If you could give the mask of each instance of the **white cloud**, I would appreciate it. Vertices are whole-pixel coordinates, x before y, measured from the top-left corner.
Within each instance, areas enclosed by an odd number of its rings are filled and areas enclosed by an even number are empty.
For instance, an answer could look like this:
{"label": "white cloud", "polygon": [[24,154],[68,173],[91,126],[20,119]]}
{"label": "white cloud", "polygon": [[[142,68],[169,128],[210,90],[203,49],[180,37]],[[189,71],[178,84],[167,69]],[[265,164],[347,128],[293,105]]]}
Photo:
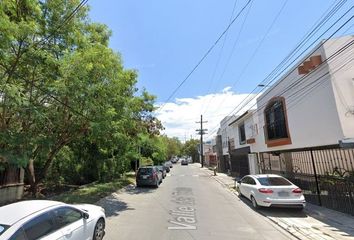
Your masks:
{"label": "white cloud", "polygon": [[208,139],[215,135],[221,120],[226,116],[232,114],[240,115],[255,104],[255,99],[251,100],[256,94],[237,94],[232,91],[230,87],[226,87],[220,92],[192,98],[180,98],[172,102],[158,104],[164,107],[157,111],[157,118],[161,120],[165,128],[164,134],[170,137],[177,137],[182,141],[190,139],[191,137],[196,138],[198,137],[195,130],[200,128],[200,124],[195,122],[200,121],[200,115],[203,114],[203,121],[209,121],[204,124],[203,128],[208,129],[208,133],[204,137]]}

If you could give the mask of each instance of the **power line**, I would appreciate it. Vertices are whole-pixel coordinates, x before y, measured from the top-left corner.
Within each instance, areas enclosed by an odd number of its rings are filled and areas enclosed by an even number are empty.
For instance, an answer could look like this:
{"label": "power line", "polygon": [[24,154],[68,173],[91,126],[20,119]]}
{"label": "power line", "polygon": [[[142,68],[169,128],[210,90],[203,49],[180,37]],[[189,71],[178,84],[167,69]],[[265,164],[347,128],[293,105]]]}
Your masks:
{"label": "power line", "polygon": [[[295,58],[284,68],[280,71],[283,66],[290,61],[291,57],[293,57],[308,41],[324,24],[328,22],[331,17],[344,5],[347,0],[342,0],[344,1],[339,2],[332,8],[327,15],[323,17],[324,13],[322,16],[322,20],[317,21],[317,25],[315,24],[309,32],[305,34],[305,36],[296,47],[295,49],[291,51],[275,69],[261,82],[254,88],[251,92],[233,111],[234,111],[245,101],[258,89],[260,85],[264,85],[263,89],[267,87],[275,80],[299,58],[316,42],[330,29],[333,25],[329,28],[323,33]],[[347,14],[343,14],[342,17],[335,22],[336,23],[343,17]],[[328,12],[329,8],[324,12]],[[251,99],[247,104],[254,99]],[[350,9],[346,12],[348,12],[352,9]],[[257,95],[253,96],[256,97]]]}
{"label": "power line", "polygon": [[[290,63],[281,71],[276,74],[271,81],[266,81],[272,74],[273,76],[277,69],[279,65],[283,65],[283,62],[286,62],[285,59],[278,65],[276,69],[275,69],[259,84],[252,90],[250,94],[244,98],[244,100],[239,103],[228,115],[232,114],[236,109],[240,107],[243,102],[252,94],[253,94],[260,84],[266,83],[266,85],[264,85],[263,89],[267,87],[274,81],[287,69],[301,56],[316,42],[326,33],[342,19],[346,15],[353,9],[353,6],[348,10],[338,19],[323,33],[304,50],[300,53],[296,59],[295,59]],[[349,23],[353,17],[353,16],[343,24],[333,33],[321,44],[314,50],[309,55],[316,51],[326,42],[345,26],[345,25]],[[239,111],[246,105],[256,97],[257,95],[251,99],[245,104],[241,107]],[[288,76],[288,75],[292,73],[290,71],[286,76],[282,77],[284,78]],[[279,82],[272,86],[272,88],[276,86]],[[309,33],[312,34],[313,30]],[[322,22],[321,20],[320,25]]]}
{"label": "power line", "polygon": [[[218,83],[220,84],[221,81],[231,60],[231,59],[236,48],[236,46],[238,42],[244,27],[244,26],[249,14],[252,7],[253,2],[251,2],[245,15],[245,17],[242,23],[239,31],[234,42],[230,53],[225,64],[221,74],[219,78],[219,79]],[[207,105],[209,106],[211,102],[215,97],[215,95],[214,94],[209,100]],[[219,86],[218,84],[217,87],[215,88],[219,88]],[[206,108],[203,109],[207,109],[207,106]]]}
{"label": "power line", "polygon": [[[254,50],[251,56],[246,64],[243,68],[241,72],[236,79],[236,80],[232,86],[232,88],[234,88],[240,80],[241,78],[245,73],[251,63],[258,52],[263,43],[271,30],[276,22],[283,11],[288,1],[289,0],[286,0],[278,12],[270,25],[255,49]],[[221,104],[217,107],[220,108]]]}
{"label": "power line", "polygon": [[[225,35],[221,48],[221,49],[218,56],[213,72],[211,76],[210,83],[208,87],[207,93],[209,92],[213,84],[216,73],[217,70],[219,65],[225,44],[226,40],[227,40],[228,32]],[[233,8],[229,21],[229,23],[231,22],[236,8],[237,2],[237,0],[235,0]],[[201,106],[201,112],[203,112],[204,100],[203,103]]]}
{"label": "power line", "polygon": [[210,53],[221,39],[228,31],[230,28],[238,18],[240,15],[251,2],[253,0],[248,0],[248,1],[241,10],[231,22],[214,43],[207,51],[203,56],[198,62],[195,66],[184,79],[173,91],[162,106],[159,107],[158,111],[161,111],[170,100],[175,94],[189,78],[204,60]]}
{"label": "power line", "polygon": [[[326,66],[325,63],[327,63],[337,57],[346,50],[353,45],[354,45],[354,40],[351,40],[351,41],[347,43],[339,49],[329,57],[323,61],[319,67],[314,71],[310,72],[309,75],[305,75],[296,80],[296,81],[280,92],[274,95],[276,97],[282,96],[282,95],[295,87],[302,82],[302,80],[306,79],[310,79],[310,76],[311,75],[316,73],[316,72],[320,71],[320,69]],[[309,92],[319,86],[320,86],[321,82],[317,83],[319,80],[331,73],[328,71],[322,75],[312,82],[304,86],[288,96],[287,98],[288,100],[287,105],[290,106],[293,102],[289,100],[297,95],[296,94],[300,93],[304,93],[306,96],[306,92],[301,92],[305,90],[313,84],[318,83],[309,89],[306,90]],[[255,114],[262,110],[268,104],[266,103],[265,103],[260,106],[257,106],[257,110],[253,113]],[[338,71],[343,68],[346,64],[339,68],[335,71],[330,74],[332,74],[336,73]],[[209,137],[216,132],[215,131],[214,128],[211,133],[207,136]],[[256,103],[252,105],[248,111],[258,104]],[[293,104],[292,106],[287,109],[287,111],[295,106],[297,104]],[[353,60],[352,58],[351,61]],[[259,121],[258,124],[260,123]]]}

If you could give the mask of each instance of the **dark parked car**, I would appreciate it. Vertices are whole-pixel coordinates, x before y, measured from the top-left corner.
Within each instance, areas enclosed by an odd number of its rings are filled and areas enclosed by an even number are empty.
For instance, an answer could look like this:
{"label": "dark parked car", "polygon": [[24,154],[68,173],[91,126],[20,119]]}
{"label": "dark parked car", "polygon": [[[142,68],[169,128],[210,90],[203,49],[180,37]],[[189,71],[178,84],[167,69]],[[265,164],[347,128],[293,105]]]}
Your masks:
{"label": "dark parked car", "polygon": [[156,166],[147,166],[143,167],[140,167],[138,170],[136,178],[136,183],[137,187],[144,186],[153,186],[158,187],[159,185],[162,181],[162,174],[158,169]]}
{"label": "dark parked car", "polygon": [[156,166],[158,169],[162,174],[162,175],[163,180],[166,176],[166,168],[164,166],[160,165]]}
{"label": "dark parked car", "polygon": [[181,161],[181,165],[188,165],[188,160],[186,159],[182,159]]}
{"label": "dark parked car", "polygon": [[170,171],[170,167],[168,166],[164,163],[163,166],[165,169],[168,174]]}
{"label": "dark parked car", "polygon": [[169,167],[172,168],[173,166],[171,162],[172,161],[166,161],[164,165]]}

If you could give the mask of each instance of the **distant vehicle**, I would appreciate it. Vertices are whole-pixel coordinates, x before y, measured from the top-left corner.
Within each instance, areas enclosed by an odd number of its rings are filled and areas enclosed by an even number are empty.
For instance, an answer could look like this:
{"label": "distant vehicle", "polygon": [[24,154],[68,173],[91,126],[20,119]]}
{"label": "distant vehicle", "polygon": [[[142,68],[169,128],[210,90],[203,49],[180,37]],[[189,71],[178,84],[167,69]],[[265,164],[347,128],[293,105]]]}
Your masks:
{"label": "distant vehicle", "polygon": [[162,174],[162,178],[164,179],[165,178],[167,173],[166,172],[166,168],[164,166],[160,165],[156,166],[158,169]]}
{"label": "distant vehicle", "polygon": [[282,207],[297,208],[302,209],[305,207],[306,203],[304,196],[301,189],[295,185],[285,178],[281,176],[273,174],[262,174],[258,175],[249,175],[245,176],[240,180],[236,182],[236,188],[240,195],[245,197],[252,201],[253,208],[258,208],[259,206],[268,207]]}
{"label": "distant vehicle", "polygon": [[89,204],[71,205],[60,202],[44,200],[31,200],[29,201],[22,201],[0,207],[0,240],[22,240],[49,239],[73,239],[71,240],[88,239],[99,240],[103,239],[105,232],[105,214],[104,209],[98,206]]}
{"label": "distant vehicle", "polygon": [[171,158],[171,163],[175,164],[179,161],[178,160],[177,158],[173,158],[172,160]]}
{"label": "distant vehicle", "polygon": [[159,184],[162,183],[162,178],[163,180],[162,174],[158,169],[156,166],[147,166],[143,167],[140,167],[138,170],[136,177],[136,185],[137,187],[146,186],[152,186],[159,187]]}
{"label": "distant vehicle", "polygon": [[165,164],[167,163],[164,163],[163,166],[165,169],[167,174],[168,173],[170,172],[170,167]]}
{"label": "distant vehicle", "polygon": [[181,165],[188,165],[188,160],[186,159],[182,159],[181,161]]}
{"label": "distant vehicle", "polygon": [[172,168],[173,168],[173,163],[172,165],[171,161],[166,161],[164,164],[164,165],[169,167]]}

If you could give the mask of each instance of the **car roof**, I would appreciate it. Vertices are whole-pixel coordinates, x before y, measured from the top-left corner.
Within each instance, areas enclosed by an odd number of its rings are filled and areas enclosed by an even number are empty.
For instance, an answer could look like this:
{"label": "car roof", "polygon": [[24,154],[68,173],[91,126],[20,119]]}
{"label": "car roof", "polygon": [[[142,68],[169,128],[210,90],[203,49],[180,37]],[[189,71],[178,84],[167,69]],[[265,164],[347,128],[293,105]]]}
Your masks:
{"label": "car roof", "polygon": [[29,200],[27,201],[22,201],[14,203],[0,207],[0,224],[9,225],[11,226],[20,220],[27,217],[28,216],[51,207],[55,206],[66,205],[63,203],[55,201],[43,200]]}
{"label": "car roof", "polygon": [[282,177],[282,176],[275,174],[257,174],[253,175],[247,175],[253,177],[257,179],[257,178],[272,177]]}

